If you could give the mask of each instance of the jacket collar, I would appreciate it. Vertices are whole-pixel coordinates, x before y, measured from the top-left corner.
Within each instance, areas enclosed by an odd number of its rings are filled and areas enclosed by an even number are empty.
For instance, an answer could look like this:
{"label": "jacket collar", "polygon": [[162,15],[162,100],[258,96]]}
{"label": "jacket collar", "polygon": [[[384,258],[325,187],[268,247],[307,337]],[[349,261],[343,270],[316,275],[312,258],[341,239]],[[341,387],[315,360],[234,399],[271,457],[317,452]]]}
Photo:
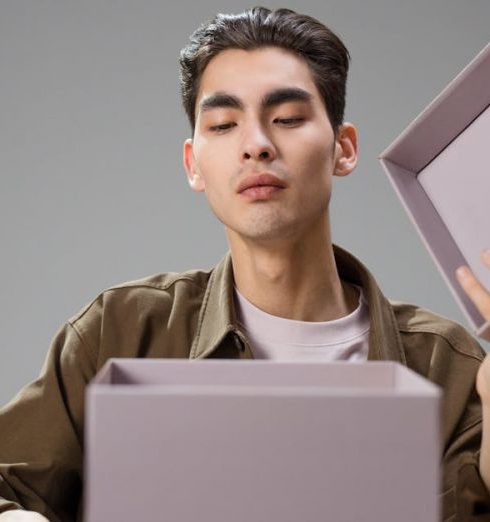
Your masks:
{"label": "jacket collar", "polygon": [[[358,285],[362,287],[369,305],[370,325],[368,360],[392,360],[406,365],[406,361],[401,340],[392,306],[380,290],[373,276],[363,264],[351,254],[333,243],[333,249],[336,263],[340,278]],[[197,330],[191,349],[190,358],[203,358],[212,354],[230,332],[234,332],[239,336],[243,336],[237,325],[233,299],[233,288],[234,282],[231,255],[228,251],[226,255],[212,271],[208,282],[200,312]]]}

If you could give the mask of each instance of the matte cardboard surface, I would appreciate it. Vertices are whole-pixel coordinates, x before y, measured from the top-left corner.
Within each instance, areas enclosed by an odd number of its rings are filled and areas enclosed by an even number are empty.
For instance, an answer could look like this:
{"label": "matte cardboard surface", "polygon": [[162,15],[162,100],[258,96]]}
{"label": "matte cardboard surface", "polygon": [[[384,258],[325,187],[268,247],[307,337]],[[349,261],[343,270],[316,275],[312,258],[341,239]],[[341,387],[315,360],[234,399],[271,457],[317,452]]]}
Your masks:
{"label": "matte cardboard surface", "polygon": [[317,522],[321,520],[383,522],[436,522],[438,518],[439,454],[439,388],[406,368],[391,362],[349,363],[293,363],[266,361],[202,360],[172,359],[152,360],[111,359],[88,387],[86,434],[86,494],[85,515],[88,522],[165,520],[183,522],[259,522]]}
{"label": "matte cardboard surface", "polygon": [[469,265],[482,284],[490,289],[490,273],[480,259],[481,252],[490,246],[490,163],[487,152],[490,145],[490,43],[478,55],[408,127],[379,158],[394,188],[455,298],[476,334],[490,341],[490,326],[461,288],[455,276],[455,270],[462,265]]}

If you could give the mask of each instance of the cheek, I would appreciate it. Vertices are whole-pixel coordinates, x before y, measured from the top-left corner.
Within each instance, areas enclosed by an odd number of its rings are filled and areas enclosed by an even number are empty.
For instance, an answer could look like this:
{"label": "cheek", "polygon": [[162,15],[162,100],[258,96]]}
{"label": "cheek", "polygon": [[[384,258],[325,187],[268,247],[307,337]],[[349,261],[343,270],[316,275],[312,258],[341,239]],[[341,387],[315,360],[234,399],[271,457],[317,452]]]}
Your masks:
{"label": "cheek", "polygon": [[301,148],[297,150],[295,162],[302,175],[315,182],[311,184],[320,189],[321,186],[330,187],[331,183],[331,178],[333,174],[334,159],[333,157],[334,151],[332,142],[324,139],[320,140],[310,139],[308,140],[300,140]]}
{"label": "cheek", "polygon": [[201,141],[195,145],[194,151],[196,167],[205,184],[205,196],[209,205],[217,217],[221,219],[228,196],[227,191],[228,193],[231,181],[232,166],[229,157],[229,150],[225,147],[215,147],[211,144],[205,141]]}
{"label": "cheek", "polygon": [[332,128],[327,122],[315,120],[309,122],[297,131],[284,136],[288,139],[281,145],[286,156],[289,154],[295,157],[296,161],[311,169],[322,171],[326,169],[331,169],[334,161],[334,137]]}
{"label": "cheek", "polygon": [[333,150],[330,143],[321,142],[323,143],[314,143],[309,150],[307,160],[309,165],[312,170],[318,171],[318,174],[324,176],[328,173],[330,176],[333,164]]}
{"label": "cheek", "polygon": [[206,182],[213,184],[215,180],[219,180],[220,184],[226,183],[225,178],[230,178],[232,173],[231,166],[231,147],[218,143],[206,140],[202,140],[194,147],[196,165]]}

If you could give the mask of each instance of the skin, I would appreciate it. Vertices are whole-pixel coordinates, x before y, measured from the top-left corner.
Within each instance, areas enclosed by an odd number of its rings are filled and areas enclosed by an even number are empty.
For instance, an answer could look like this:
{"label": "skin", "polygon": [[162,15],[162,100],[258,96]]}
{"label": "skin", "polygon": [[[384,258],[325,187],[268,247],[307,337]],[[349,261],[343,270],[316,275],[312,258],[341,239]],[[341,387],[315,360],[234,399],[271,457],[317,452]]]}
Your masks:
{"label": "skin", "polygon": [[[302,321],[324,321],[336,319],[351,313],[358,306],[358,293],[353,287],[339,278],[333,254],[328,207],[332,190],[332,176],[347,176],[355,168],[357,161],[357,132],[353,125],[345,122],[335,134],[311,73],[305,61],[286,50],[271,47],[250,51],[232,49],[221,52],[210,61],[202,76],[196,102],[196,125],[193,139],[185,140],[183,153],[184,165],[191,188],[205,194],[212,210],[224,226],[231,252],[235,283],[240,292],[257,307],[273,315]],[[252,175],[266,171],[273,174],[287,185],[267,198],[251,199],[236,192],[238,184]],[[306,93],[307,100],[277,95],[280,89],[294,89]],[[210,103],[219,93],[233,98],[234,103]],[[266,96],[276,99],[274,103],[264,104]]]}
{"label": "skin", "polygon": [[[490,354],[488,354],[483,361],[478,372],[476,382],[476,388],[481,398],[482,402],[483,428],[482,426],[482,441],[480,457],[480,473],[484,482],[490,491]],[[462,266],[456,272],[456,276],[463,289],[473,302],[485,320],[490,322],[490,292],[478,280],[467,266]],[[490,269],[490,250],[485,250],[481,255],[482,262]]]}

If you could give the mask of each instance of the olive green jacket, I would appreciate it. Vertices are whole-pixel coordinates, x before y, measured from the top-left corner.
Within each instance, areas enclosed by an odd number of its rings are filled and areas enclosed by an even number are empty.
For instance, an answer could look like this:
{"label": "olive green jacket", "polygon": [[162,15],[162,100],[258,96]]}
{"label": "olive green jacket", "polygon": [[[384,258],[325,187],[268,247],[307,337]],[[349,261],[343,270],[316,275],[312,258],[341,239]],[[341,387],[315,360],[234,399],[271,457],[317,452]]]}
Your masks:
{"label": "olive green jacket", "polygon": [[[231,258],[228,254],[213,270],[160,274],[106,289],[62,327],[55,336],[38,379],[26,386],[0,412],[0,511],[22,508],[42,513],[52,522],[82,520],[84,405],[85,387],[109,357],[175,358],[233,358],[248,359],[253,357],[247,338],[237,325],[233,305],[233,276]],[[481,404],[475,389],[475,376],[485,353],[475,339],[460,325],[416,306],[387,300],[366,268],[348,252],[334,245],[334,251],[340,278],[363,287],[370,311],[369,360],[391,360],[406,365],[443,388],[441,461],[442,469],[441,499],[443,520],[463,522],[490,520],[490,497],[479,475],[478,458],[481,435]]]}

